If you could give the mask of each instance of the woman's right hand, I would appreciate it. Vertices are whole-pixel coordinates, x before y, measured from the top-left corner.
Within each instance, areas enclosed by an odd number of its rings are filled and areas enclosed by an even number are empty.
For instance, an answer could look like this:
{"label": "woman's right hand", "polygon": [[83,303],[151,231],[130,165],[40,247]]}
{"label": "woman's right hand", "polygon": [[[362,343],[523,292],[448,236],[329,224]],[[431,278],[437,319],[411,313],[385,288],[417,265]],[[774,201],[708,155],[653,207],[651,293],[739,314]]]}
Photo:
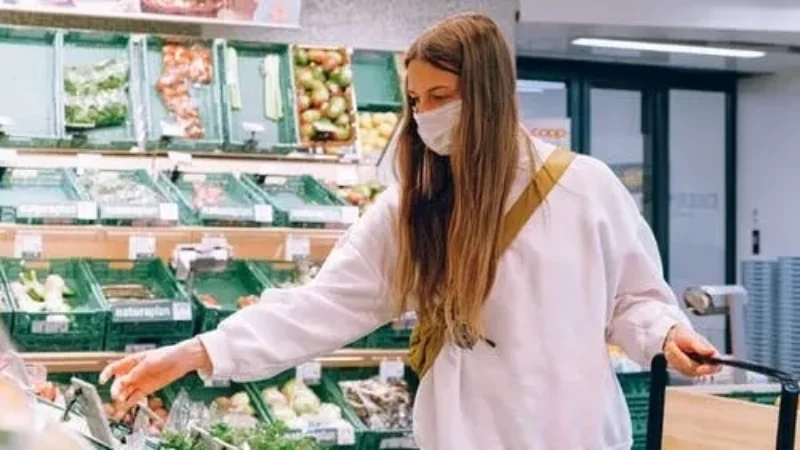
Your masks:
{"label": "woman's right hand", "polygon": [[195,338],[177,344],[128,356],[107,366],[100,375],[100,384],[106,384],[111,378],[115,378],[111,391],[114,400],[121,403],[126,410],[147,396],[165,387],[190,372],[198,370],[210,373],[212,369],[211,362],[203,345],[199,339]]}

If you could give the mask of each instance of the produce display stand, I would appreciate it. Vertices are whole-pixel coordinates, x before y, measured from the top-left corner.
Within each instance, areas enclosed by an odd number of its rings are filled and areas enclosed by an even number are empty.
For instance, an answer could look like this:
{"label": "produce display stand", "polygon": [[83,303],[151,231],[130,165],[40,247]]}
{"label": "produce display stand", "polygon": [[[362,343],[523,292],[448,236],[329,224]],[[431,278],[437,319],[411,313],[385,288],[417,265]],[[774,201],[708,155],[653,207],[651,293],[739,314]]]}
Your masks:
{"label": "produce display stand", "polygon": [[[221,321],[239,309],[237,302],[239,298],[253,295],[260,296],[264,289],[271,286],[270,281],[263,276],[260,271],[256,269],[251,261],[237,260],[231,263],[227,269],[221,272],[204,272],[194,275],[192,297],[199,315],[199,332],[214,330]],[[218,303],[218,307],[212,307],[200,300],[200,296],[212,296]]]}
{"label": "produce display stand", "polygon": [[[97,294],[103,298],[110,310],[105,349],[116,350],[138,350],[177,343],[192,336],[194,331],[192,309],[190,301],[168,269],[157,259],[131,261],[97,260],[86,260],[90,279]],[[113,299],[116,294],[104,292],[104,287],[141,285],[153,298]]]}
{"label": "produce display stand", "polygon": [[[181,210],[181,222],[189,224],[243,226],[261,226],[271,224],[273,220],[272,208],[261,200],[256,191],[233,174],[173,171],[160,174],[158,180],[172,195]],[[204,193],[213,191],[217,192],[214,199],[204,198]]]}
{"label": "produce display stand", "polygon": [[[291,72],[289,46],[281,44],[251,43],[235,41],[228,41],[216,49],[224,67],[235,65],[235,69],[238,73],[238,80],[229,79],[228,70],[220,70],[222,77],[222,94],[227,133],[224,146],[226,152],[261,154],[285,154],[291,152],[299,141],[299,137],[294,114],[293,78]],[[267,91],[265,61],[267,57],[277,58],[280,76],[279,81],[280,88],[277,92]],[[266,102],[276,102],[275,95],[280,99],[280,119],[267,118]],[[232,96],[238,94],[239,106],[234,108]],[[236,60],[228,60],[232,50],[236,55]]]}
{"label": "produce display stand", "polygon": [[70,224],[90,223],[96,219],[96,207],[81,188],[77,185],[75,177],[71,171],[63,169],[18,168],[0,168],[0,222],[31,224],[53,223]]}
{"label": "produce display stand", "polygon": [[[144,53],[144,73],[142,90],[148,119],[148,149],[155,150],[163,149],[199,151],[213,151],[223,147],[223,118],[221,97],[220,64],[217,48],[223,45],[221,40],[209,41],[194,40],[182,38],[166,39],[150,36],[143,43]],[[169,126],[163,125],[171,122],[172,118],[155,85],[162,75],[163,47],[170,43],[177,43],[190,46],[196,43],[201,45],[211,52],[212,75],[209,85],[190,83],[189,92],[190,100],[198,109],[201,124],[205,133],[204,137],[199,139],[187,139],[177,130],[168,130]]]}
{"label": "produce display stand", "polygon": [[140,106],[136,97],[133,93],[138,91],[133,88],[140,80],[142,74],[138,71],[141,67],[142,41],[132,35],[88,32],[59,32],[64,44],[59,48],[60,78],[62,86],[59,93],[64,108],[66,111],[66,78],[65,70],[69,67],[97,64],[116,59],[124,61],[127,65],[127,87],[125,88],[127,104],[125,121],[120,125],[84,129],[80,128],[71,128],[67,116],[61,120],[64,127],[61,146],[82,149],[111,149],[128,150],[137,144],[135,132],[136,108]]}
{"label": "produce display stand", "polygon": [[56,63],[56,42],[58,34],[52,30],[38,29],[20,29],[6,28],[0,30],[0,58],[7,63],[0,73],[0,117],[4,123],[0,127],[0,145],[18,147],[56,147],[61,133],[62,123],[58,96],[61,88],[59,82],[61,78]]}
{"label": "produce display stand", "polygon": [[[84,170],[82,175],[77,176],[78,183],[86,192],[90,199],[97,204],[98,218],[98,223],[108,225],[147,226],[169,226],[178,224],[178,206],[172,199],[165,190],[145,169],[124,171],[99,170]],[[139,202],[123,196],[110,200],[94,196],[90,185],[97,182],[110,180],[121,185],[137,186],[141,190],[146,190],[152,193],[154,200],[148,203]],[[103,185],[97,187],[98,191],[103,191]],[[114,192],[105,194],[109,197],[113,197]]]}
{"label": "produce display stand", "polygon": [[[34,261],[25,261],[17,259],[2,259],[0,263],[0,273],[6,293],[14,304],[15,314],[11,336],[16,345],[23,351],[43,351],[100,350],[103,346],[103,338],[108,311],[103,300],[91,286],[91,281],[81,261],[73,259]],[[76,292],[72,298],[65,299],[71,310],[58,313],[28,311],[20,307],[20,303],[12,294],[8,283],[18,280],[22,271],[35,270],[42,283],[48,274],[59,274],[64,280],[66,285]]]}
{"label": "produce display stand", "polygon": [[274,223],[278,226],[290,226],[296,228],[308,228],[345,227],[355,222],[359,216],[358,207],[347,205],[333,193],[312,177],[308,176],[291,177],[267,175],[245,176],[244,181],[254,191],[258,192],[267,203],[272,207]]}

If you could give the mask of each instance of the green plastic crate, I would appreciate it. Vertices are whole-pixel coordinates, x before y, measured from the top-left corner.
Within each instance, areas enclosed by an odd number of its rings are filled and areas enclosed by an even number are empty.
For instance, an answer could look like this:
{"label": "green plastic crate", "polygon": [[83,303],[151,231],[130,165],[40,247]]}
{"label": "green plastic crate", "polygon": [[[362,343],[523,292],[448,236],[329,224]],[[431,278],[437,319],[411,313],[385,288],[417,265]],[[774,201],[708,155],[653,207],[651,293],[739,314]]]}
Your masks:
{"label": "green plastic crate", "polygon": [[348,205],[335,194],[311,176],[274,176],[250,175],[243,178],[244,182],[254,190],[260,193],[265,201],[273,208],[273,224],[277,226],[286,226],[302,228],[344,227],[357,221],[359,214],[358,207]]}
{"label": "green plastic crate", "polygon": [[224,386],[220,385],[208,386],[193,372],[172,384],[164,389],[165,402],[171,407],[177,398],[181,391],[185,391],[189,398],[195,402],[200,402],[209,407],[217,397],[229,397],[237,393],[242,392],[247,394],[254,409],[255,413],[254,417],[262,423],[268,420],[258,396],[253,396],[253,391],[247,388],[245,384],[235,383],[230,383]]}
{"label": "green plastic crate", "polygon": [[[109,306],[110,313],[105,345],[105,350],[137,350],[150,346],[161,346],[177,343],[192,336],[194,327],[192,319],[193,315],[191,304],[168,269],[157,259],[132,261],[91,260],[86,262],[94,290]],[[124,301],[112,301],[104,296],[102,286],[118,284],[138,284],[149,288],[156,299],[145,301],[136,300]]]}
{"label": "green plastic crate", "polygon": [[352,56],[353,66],[354,86],[357,96],[357,110],[362,111],[382,112],[391,111],[401,111],[403,107],[403,102],[400,78],[396,67],[395,54],[391,52],[366,50],[355,50]]}
{"label": "green plastic crate", "polygon": [[[273,220],[272,208],[263,201],[256,192],[234,175],[227,173],[194,173],[178,172],[176,176],[168,172],[159,174],[159,183],[166,187],[174,200],[178,203],[182,222],[196,225],[219,226],[258,226],[269,225]],[[195,205],[193,199],[195,190],[194,186],[199,184],[221,188],[222,192],[222,199],[217,205]]]}
{"label": "green plastic crate", "polygon": [[[18,280],[21,272],[28,269],[36,270],[40,281],[44,282],[47,274],[59,274],[65,281],[67,286],[75,290],[77,295],[67,300],[72,308],[72,312],[60,314],[43,312],[29,312],[21,310],[16,300],[10,295],[14,309],[13,327],[11,334],[16,346],[23,351],[95,351],[102,350],[108,316],[108,311],[102,299],[92,287],[92,282],[82,261],[76,259],[41,261],[25,261],[17,259],[1,259],[0,264],[5,287],[8,291],[8,283]],[[55,319],[59,316],[65,316],[69,319],[66,323]]]}
{"label": "green plastic crate", "polygon": [[[77,177],[78,185],[89,198],[97,204],[99,222],[106,225],[141,226],[151,225],[168,226],[177,224],[179,218],[178,205],[170,197],[161,185],[157,183],[146,170],[121,171],[109,170],[100,171],[85,171]],[[128,199],[121,198],[116,200],[110,201],[92,195],[89,185],[90,177],[107,179],[111,182],[122,180],[139,185],[141,189],[151,191],[154,200],[146,203],[135,203]]]}
{"label": "green plastic crate", "polygon": [[387,324],[375,331],[366,338],[366,345],[368,348],[385,349],[404,349],[409,347],[409,342],[412,330],[405,328],[398,328],[393,324]]}
{"label": "green plastic crate", "polygon": [[[113,59],[125,59],[128,64],[127,113],[126,120],[122,125],[96,128],[85,130],[67,128],[66,118],[62,117],[63,130],[60,136],[60,147],[77,149],[122,150],[127,151],[136,144],[135,131],[135,111],[142,101],[134,95],[133,83],[139,82],[141,76],[142,44],[138,38],[125,34],[71,31],[58,33],[62,44],[58,48],[62,71],[68,67],[96,64]],[[63,102],[67,99],[62,86],[59,93]],[[59,79],[65,79],[63,74]],[[59,113],[64,114],[63,110]]]}
{"label": "green plastic crate", "polygon": [[[323,377],[323,384],[327,390],[331,392],[334,402],[340,406],[347,417],[351,417],[355,424],[359,450],[387,449],[400,450],[409,450],[418,448],[414,441],[412,430],[370,430],[349,405],[338,385],[339,381],[366,379],[378,375],[378,368],[343,368],[327,371]],[[410,369],[406,368],[405,373],[405,378],[413,397],[418,386],[419,381],[415,374]]]}
{"label": "green plastic crate", "polygon": [[94,222],[97,214],[96,205],[88,199],[77,185],[74,175],[71,170],[57,169],[40,169],[14,168],[12,169],[0,169],[0,222],[7,223],[36,224],[85,224]]}
{"label": "green plastic crate", "polygon": [[3,129],[0,135],[0,146],[13,148],[30,147],[48,148],[57,146],[61,124],[61,115],[57,114],[59,89],[56,62],[57,33],[51,30],[28,28],[5,27],[0,32],[0,58],[7,62],[4,70],[0,71],[0,116],[10,119],[13,123]]}
{"label": "green plastic crate", "polygon": [[627,404],[631,420],[634,439],[634,446],[644,444],[646,437],[648,418],[651,377],[650,372],[637,372],[633,373],[618,373],[617,377]]}
{"label": "green plastic crate", "polygon": [[[238,310],[237,301],[239,297],[251,295],[260,296],[264,289],[270,285],[259,270],[255,268],[251,262],[239,260],[232,262],[224,272],[207,272],[196,274],[193,283],[193,298],[197,307],[198,315],[197,320],[199,333],[215,329],[221,321]],[[211,295],[219,301],[220,308],[210,308],[201,303],[198,298],[201,295]]]}
{"label": "green plastic crate", "polygon": [[722,394],[720,396],[733,399],[737,399],[759,404],[770,406],[775,406],[777,401],[780,397],[779,387],[775,392],[759,392],[747,391]]}
{"label": "green plastic crate", "polygon": [[[268,420],[272,422],[278,421],[277,417],[273,414],[268,405],[264,403],[261,396],[261,392],[268,387],[275,387],[280,390],[286,383],[294,378],[296,371],[293,369],[285,371],[278,375],[268,380],[257,381],[246,385],[251,393],[251,397],[256,398]],[[358,434],[357,417],[350,414],[342,407],[342,415],[344,419],[354,426],[356,433],[356,443],[352,445],[336,445],[336,440],[338,436],[334,430],[321,430],[317,433],[310,434],[316,438],[320,446],[337,450],[352,450],[363,447],[358,446]],[[324,403],[332,403],[341,407],[335,393],[330,390],[328,385],[323,381],[318,385],[308,386],[320,399]]]}
{"label": "green plastic crate", "polygon": [[[291,81],[292,77],[289,48],[286,44],[280,44],[228,41],[216,49],[222,68],[228,63],[226,49],[231,48],[236,51],[238,64],[239,88],[241,95],[241,108],[236,110],[232,108],[230,91],[227,87],[229,83],[225,69],[220,70],[222,81],[222,96],[224,105],[225,141],[225,152],[257,154],[287,154],[296,148],[299,138],[295,122]],[[262,65],[264,58],[269,55],[278,55],[280,59],[280,77],[282,108],[282,117],[276,122],[265,117],[265,92]],[[245,129],[245,124],[255,124],[263,126],[263,132],[252,133]]]}
{"label": "green plastic crate", "polygon": [[13,322],[14,312],[12,304],[5,286],[6,285],[0,286],[0,331],[7,333],[10,337],[10,334],[13,329]]}
{"label": "green plastic crate", "polygon": [[192,102],[198,109],[205,136],[201,139],[191,139],[167,136],[163,133],[162,122],[170,122],[170,114],[163,102],[155,86],[162,73],[162,49],[168,40],[150,35],[143,43],[143,66],[142,89],[144,100],[144,105],[148,118],[147,146],[148,150],[162,151],[183,150],[197,152],[208,152],[220,150],[223,145],[223,108],[221,98],[222,88],[220,72],[221,68],[217,48],[222,45],[222,40],[198,42],[211,52],[213,66],[211,83],[206,86],[192,85],[189,90]]}

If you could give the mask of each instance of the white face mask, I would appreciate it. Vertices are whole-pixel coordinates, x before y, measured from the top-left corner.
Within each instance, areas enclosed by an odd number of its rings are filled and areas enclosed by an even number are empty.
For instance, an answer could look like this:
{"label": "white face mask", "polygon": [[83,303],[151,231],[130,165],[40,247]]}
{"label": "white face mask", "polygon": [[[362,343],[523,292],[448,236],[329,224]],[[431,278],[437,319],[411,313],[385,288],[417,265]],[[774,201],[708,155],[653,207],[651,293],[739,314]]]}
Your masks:
{"label": "white face mask", "polygon": [[414,118],[417,124],[417,131],[423,141],[429,149],[442,156],[446,156],[451,154],[452,134],[460,120],[462,104],[462,100],[456,100],[436,109],[423,113],[414,113]]}

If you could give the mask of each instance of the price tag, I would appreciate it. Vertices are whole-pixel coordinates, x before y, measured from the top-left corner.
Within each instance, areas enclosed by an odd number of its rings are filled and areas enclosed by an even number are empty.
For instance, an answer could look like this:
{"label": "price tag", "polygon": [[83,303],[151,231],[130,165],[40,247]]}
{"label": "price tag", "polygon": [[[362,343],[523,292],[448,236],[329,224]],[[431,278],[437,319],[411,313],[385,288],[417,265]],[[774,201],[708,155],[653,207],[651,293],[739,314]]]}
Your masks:
{"label": "price tag", "polygon": [[98,213],[98,205],[94,202],[86,201],[78,202],[77,209],[77,218],[80,220],[96,220]]}
{"label": "price tag", "polygon": [[337,428],[337,445],[345,446],[350,445],[354,445],[356,442],[355,432],[353,426],[342,426]]}
{"label": "price tag", "polygon": [[279,186],[284,185],[286,184],[288,180],[286,177],[278,176],[266,176],[263,183],[265,185]]}
{"label": "price tag", "polygon": [[228,241],[223,235],[213,234],[204,234],[201,240],[201,245],[208,247],[214,247],[225,248],[229,247]]}
{"label": "price tag", "polygon": [[338,441],[338,434],[337,429],[331,428],[316,428],[310,429],[304,434],[311,437],[319,443],[320,445],[325,446],[336,445]]}
{"label": "price tag", "polygon": [[187,302],[174,302],[172,305],[172,312],[173,320],[178,321],[188,321],[192,320],[192,315],[191,304]]}
{"label": "price tag", "polygon": [[345,206],[341,208],[341,213],[342,223],[347,224],[352,224],[358,221],[359,217],[359,208],[355,206]]}
{"label": "price tag", "polygon": [[402,437],[397,437],[387,438],[380,441],[379,448],[382,450],[398,450],[417,449],[418,447],[413,437],[409,436],[400,436]]}
{"label": "price tag", "polygon": [[416,325],[417,321],[417,317],[416,312],[412,311],[402,314],[393,324],[393,328],[399,330],[408,330],[413,329]]}
{"label": "price tag", "polygon": [[9,149],[0,149],[0,166],[5,167],[13,167],[17,164],[19,156],[17,150]]}
{"label": "price tag", "polygon": [[48,315],[47,320],[34,320],[31,324],[31,332],[34,334],[58,334],[67,333],[69,330],[69,321],[65,316],[61,316],[62,319],[50,320],[60,316],[49,316]]}
{"label": "price tag", "polygon": [[210,379],[212,380],[205,380],[204,383],[204,387],[213,388],[225,388],[230,386],[230,380]]}
{"label": "price tag", "polygon": [[316,385],[320,383],[321,377],[321,363],[314,361],[308,362],[296,367],[296,378],[300,380],[307,385]]}
{"label": "price tag", "polygon": [[177,204],[173,203],[161,203],[159,206],[159,218],[163,221],[170,221],[170,222],[178,220],[178,208]]}
{"label": "price tag", "polygon": [[348,166],[344,167],[338,167],[336,177],[336,182],[338,186],[353,186],[359,184],[359,179],[358,172],[356,166]]}
{"label": "price tag", "polygon": [[258,167],[256,173],[260,175],[268,175],[275,172],[276,171],[272,170],[270,165],[266,164],[262,164],[262,165]]}
{"label": "price tag", "polygon": [[141,234],[139,235],[133,235],[129,237],[129,260],[149,259],[154,258],[156,254],[157,245],[155,235]]}
{"label": "price tag", "polygon": [[16,233],[14,251],[15,258],[26,259],[39,259],[42,254],[42,237],[40,234],[32,233]]}
{"label": "price tag", "polygon": [[150,343],[142,343],[138,344],[129,344],[125,346],[125,353],[138,353],[154,349],[157,347],[156,344]]}
{"label": "price tag", "polygon": [[299,237],[290,235],[286,237],[285,250],[285,259],[288,261],[292,261],[306,259],[310,254],[310,240],[306,237]]}
{"label": "price tag", "polygon": [[166,121],[160,121],[161,135],[165,137],[176,137],[181,138],[185,136],[185,130],[181,125]]}
{"label": "price tag", "polygon": [[405,366],[402,360],[383,360],[380,364],[379,372],[381,379],[388,382],[401,380],[404,376],[405,372]]}
{"label": "price tag", "polygon": [[247,133],[264,133],[265,129],[264,125],[260,123],[250,122],[242,122],[242,129]]}
{"label": "price tag", "polygon": [[272,206],[268,205],[254,205],[254,211],[255,221],[259,223],[273,223],[273,211]]}

